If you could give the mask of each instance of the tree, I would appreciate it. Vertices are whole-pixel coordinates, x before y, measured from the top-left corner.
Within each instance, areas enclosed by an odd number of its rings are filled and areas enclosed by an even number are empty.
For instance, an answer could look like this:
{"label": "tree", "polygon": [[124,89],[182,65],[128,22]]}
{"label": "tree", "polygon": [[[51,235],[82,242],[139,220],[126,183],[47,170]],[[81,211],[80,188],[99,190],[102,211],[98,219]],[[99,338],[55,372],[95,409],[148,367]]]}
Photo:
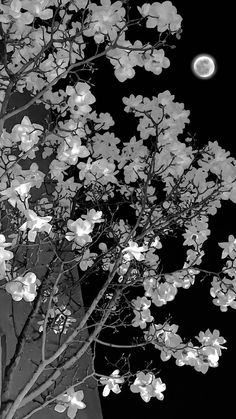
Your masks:
{"label": "tree", "polygon": [[[170,63],[163,50],[173,36],[180,37],[182,20],[171,2],[147,4],[133,8],[132,2],[104,1],[99,5],[86,0],[13,1],[5,1],[0,7],[2,51],[1,68],[1,178],[2,212],[0,244],[2,293],[25,310],[25,322],[22,326],[15,352],[6,370],[2,393],[2,414],[5,419],[28,417],[48,406],[58,413],[66,411],[69,417],[75,417],[77,410],[87,407],[80,385],[91,378],[97,386],[104,386],[103,395],[120,392],[126,384],[147,403],[152,397],[162,400],[166,385],[159,376],[156,368],[147,363],[146,368],[132,370],[130,358],[122,359],[122,371],[117,367],[108,374],[96,371],[96,364],[91,365],[91,371],[82,379],[78,376],[70,386],[64,386],[63,379],[90,347],[95,361],[97,344],[113,346],[101,337],[110,330],[122,333],[122,328],[134,329],[134,339],[121,347],[131,348],[152,346],[160,351],[161,361],[175,358],[177,366],[188,365],[205,374],[210,367],[217,367],[225,341],[218,330],[200,332],[196,343],[182,339],[178,333],[178,325],[171,323],[169,317],[161,325],[156,321],[157,309],[175,298],[179,287],[186,289],[194,284],[196,275],[212,275],[212,300],[222,311],[236,307],[234,265],[236,242],[233,236],[220,245],[223,249],[222,258],[228,258],[221,272],[207,272],[200,268],[204,243],[209,235],[208,222],[210,215],[215,215],[223,200],[229,199],[235,203],[235,160],[214,141],[199,149],[191,137],[178,141],[188,121],[189,112],[166,91],[151,99],[137,95],[123,98],[124,110],[138,118],[139,140],[134,135],[128,143],[123,143],[109,131],[115,122],[108,113],[98,115],[91,109],[96,100],[91,79],[95,71],[94,64],[104,57],[114,66],[115,77],[122,83],[135,76],[135,65],[159,75]],[[31,376],[14,400],[9,391],[14,371],[24,354],[25,347],[35,341],[40,349],[40,358]],[[188,247],[184,266],[172,272],[164,272],[159,254],[166,237],[182,237],[182,245]],[[42,104],[52,115],[45,128],[26,117],[9,132],[3,127],[7,120],[35,104]],[[136,25],[157,30],[160,39],[154,44],[126,41],[126,31]],[[88,307],[73,307],[74,289],[96,280],[95,295]],[[30,91],[31,99],[19,109],[8,105],[11,93]],[[50,161],[46,175],[35,162],[25,169],[26,159],[33,160],[39,156]],[[74,283],[71,273],[77,266],[79,275]],[[81,78],[85,72],[91,73],[91,78]]]}

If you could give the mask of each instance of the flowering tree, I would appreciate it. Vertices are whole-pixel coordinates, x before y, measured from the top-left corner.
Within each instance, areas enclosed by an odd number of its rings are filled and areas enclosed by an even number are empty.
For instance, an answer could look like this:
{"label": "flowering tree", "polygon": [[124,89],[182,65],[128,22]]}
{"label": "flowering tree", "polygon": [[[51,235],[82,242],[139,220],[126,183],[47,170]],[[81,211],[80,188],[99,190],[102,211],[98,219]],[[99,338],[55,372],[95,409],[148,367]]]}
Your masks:
{"label": "flowering tree", "polygon": [[[1,158],[0,175],[1,213],[0,258],[1,292],[16,305],[21,304],[26,314],[11,361],[5,370],[1,414],[4,419],[28,418],[38,411],[48,407],[59,413],[66,411],[69,418],[75,418],[78,409],[86,409],[86,401],[80,385],[90,378],[98,386],[104,386],[103,396],[108,396],[111,391],[117,394],[126,386],[148,403],[152,397],[163,401],[166,386],[153,368],[131,372],[128,360],[120,371],[117,367],[107,375],[93,364],[90,373],[82,380],[78,377],[63,388],[63,379],[90,348],[95,360],[97,343],[113,346],[102,341],[100,334],[111,327],[117,332],[124,327],[141,329],[137,339],[120,347],[131,348],[150,345],[159,350],[162,362],[174,358],[178,366],[188,365],[205,374],[210,367],[217,367],[225,341],[217,329],[200,331],[195,342],[183,340],[178,332],[179,326],[167,320],[162,324],[156,323],[156,310],[175,298],[179,287],[186,289],[194,284],[196,275],[212,274],[210,294],[222,312],[235,307],[236,283],[235,270],[236,240],[232,235],[223,243],[219,243],[225,263],[221,272],[206,272],[199,267],[204,254],[203,245],[210,233],[208,226],[209,217],[216,214],[222,200],[236,201],[236,161],[214,141],[199,149],[190,136],[179,142],[178,136],[183,133],[190,113],[167,90],[150,99],[139,95],[123,98],[124,110],[138,118],[138,140],[135,135],[126,144],[109,131],[115,122],[109,113],[97,114],[93,109],[96,99],[93,93],[91,78],[82,78],[87,71],[93,75],[95,62],[106,58],[114,68],[114,74],[121,84],[134,77],[136,65],[158,75],[171,64],[163,49],[170,37],[180,38],[182,18],[170,1],[147,3],[133,8],[129,1],[103,0],[98,4],[89,0],[5,0],[0,6],[0,27],[1,45],[0,82]],[[159,254],[165,237],[173,234],[177,230],[182,233],[183,246],[187,246],[185,264],[173,272],[163,273]],[[31,375],[13,399],[10,391],[14,373],[28,343],[36,340],[40,350],[40,357]],[[52,122],[45,127],[35,123],[26,116],[9,133],[5,128],[6,121],[35,104],[41,104],[52,113]],[[99,291],[80,317],[72,305],[73,289],[95,279],[96,274],[100,276]],[[155,30],[158,40],[154,43],[130,42],[127,38],[129,29],[136,26]],[[26,88],[32,97],[25,106],[18,108],[8,106],[13,92],[23,93]],[[126,204],[134,218],[129,223],[116,214],[116,208]],[[50,160],[46,174],[35,161],[26,169],[26,161]],[[71,283],[69,274],[76,267],[80,272],[75,283]],[[52,335],[56,343],[52,350]]]}

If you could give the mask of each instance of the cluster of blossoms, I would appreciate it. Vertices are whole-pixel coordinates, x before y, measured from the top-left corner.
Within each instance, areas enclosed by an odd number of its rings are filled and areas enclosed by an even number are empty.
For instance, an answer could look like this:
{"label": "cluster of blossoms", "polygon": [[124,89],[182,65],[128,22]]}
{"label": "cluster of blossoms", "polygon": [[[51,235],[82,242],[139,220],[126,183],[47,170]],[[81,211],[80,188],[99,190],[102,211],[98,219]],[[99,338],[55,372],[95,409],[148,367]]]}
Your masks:
{"label": "cluster of blossoms", "polygon": [[160,356],[162,361],[166,361],[173,357],[176,359],[176,365],[180,366],[187,365],[193,366],[195,370],[203,373],[207,372],[209,367],[217,367],[218,365],[219,356],[222,354],[221,349],[225,349],[227,348],[221,345],[227,341],[219,335],[219,330],[214,330],[212,334],[209,329],[205,332],[200,331],[199,336],[194,337],[201,343],[201,346],[194,346],[192,342],[185,344],[180,336],[177,334],[178,326],[174,324],[171,325],[167,324],[163,325],[159,324],[158,325],[152,324],[147,331],[144,332],[146,340],[153,344],[155,348],[160,350]]}
{"label": "cluster of blossoms", "polygon": [[214,330],[212,334],[209,329],[205,333],[201,332],[198,334],[200,335],[195,338],[203,345],[199,348],[190,344],[188,348],[184,349],[179,357],[177,357],[176,364],[180,366],[186,365],[190,365],[194,367],[196,371],[201,371],[202,373],[206,373],[209,367],[217,367],[218,365],[219,356],[222,354],[221,349],[226,349],[226,347],[221,345],[227,341],[224,338],[219,336],[219,330]]}
{"label": "cluster of blossoms", "polygon": [[[149,402],[152,397],[155,397],[162,401],[164,397],[162,393],[166,388],[166,385],[162,383],[161,378],[155,378],[153,374],[149,373],[145,375],[142,371],[136,374],[136,378],[132,385],[130,386],[130,390],[134,393],[140,393],[141,398],[146,402]],[[101,377],[100,380],[101,384],[105,386],[102,393],[104,397],[108,396],[111,390],[114,394],[119,394],[121,391],[119,384],[124,384],[124,378],[119,376],[119,370],[115,370],[109,377]]]}
{"label": "cluster of blossoms", "polygon": [[149,402],[152,397],[156,397],[159,400],[163,400],[165,396],[161,393],[166,390],[166,386],[162,381],[160,378],[155,378],[153,374],[151,373],[147,373],[146,376],[143,372],[139,372],[141,373],[138,373],[136,378],[134,382],[130,387],[131,392],[136,393],[140,393],[141,398],[146,402]]}
{"label": "cluster of blossoms", "polygon": [[[228,242],[222,242],[218,244],[223,250],[221,258],[223,259],[227,257],[226,266],[224,270],[224,275],[223,279],[217,276],[213,276],[213,279],[211,283],[212,286],[210,290],[210,293],[213,298],[213,303],[218,306],[222,312],[226,312],[229,307],[236,309],[236,272],[235,267],[236,245],[236,240],[233,235],[229,235]],[[226,273],[229,277],[225,276]]]}
{"label": "cluster of blossoms", "polygon": [[[84,58],[85,43],[83,37],[92,37],[99,46],[108,40],[115,42],[119,32],[123,32],[119,35],[119,41],[116,48],[107,51],[106,56],[114,67],[117,79],[122,82],[135,76],[134,66],[144,67],[146,71],[151,71],[155,74],[160,74],[163,68],[167,68],[170,64],[169,60],[165,57],[163,49],[151,49],[150,43],[144,47],[140,41],[136,41],[133,45],[125,39],[125,10],[121,1],[111,4],[110,0],[101,0],[101,6],[83,0],[72,2],[64,0],[63,5],[67,5],[69,11],[76,11],[84,8],[89,12],[84,21],[83,34],[74,39],[79,40],[82,45],[79,59]],[[57,0],[13,0],[8,4],[0,5],[0,21],[7,27],[13,20],[13,29],[17,35],[27,31],[34,18],[39,18],[43,21],[48,20],[52,17],[53,12],[49,7],[57,4]],[[146,19],[146,28],[156,28],[161,33],[169,30],[175,34],[181,27],[182,18],[169,0],[163,3],[144,4],[142,8],[137,7],[139,14]],[[66,48],[63,53],[59,52],[61,45],[57,41],[56,35],[53,43],[57,50],[57,56],[56,65],[52,53],[40,66],[40,71],[44,73],[49,83],[61,74],[68,68],[69,60],[73,63],[79,58],[75,41],[71,41],[70,55]],[[24,87],[35,92],[40,89],[42,81],[40,75],[33,71],[18,82],[18,90],[23,91]],[[33,53],[37,53],[42,43],[42,35],[47,43],[50,39],[50,34],[39,29],[37,33],[33,32],[30,37],[36,41],[38,45],[24,47],[24,56],[30,59]],[[14,61],[18,64],[9,65],[10,70],[17,72],[21,67],[23,59],[18,47],[13,53]],[[91,109],[84,101],[85,92],[78,101],[72,98],[73,108],[75,105],[75,115],[79,107],[84,106],[83,114]],[[66,27],[63,21],[57,29],[65,32]],[[70,37],[75,35],[75,24],[69,32]],[[73,96],[74,92],[69,88],[66,93]]]}

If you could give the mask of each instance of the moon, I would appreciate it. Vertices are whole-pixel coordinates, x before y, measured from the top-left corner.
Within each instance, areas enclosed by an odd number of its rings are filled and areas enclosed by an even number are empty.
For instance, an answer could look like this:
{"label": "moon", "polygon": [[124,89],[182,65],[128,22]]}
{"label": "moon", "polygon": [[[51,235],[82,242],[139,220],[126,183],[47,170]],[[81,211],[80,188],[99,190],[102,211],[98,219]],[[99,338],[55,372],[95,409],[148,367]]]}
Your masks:
{"label": "moon", "polygon": [[192,62],[192,68],[194,75],[201,79],[207,79],[212,78],[216,71],[216,66],[215,61],[211,56],[207,55],[198,55],[200,56],[194,58]]}

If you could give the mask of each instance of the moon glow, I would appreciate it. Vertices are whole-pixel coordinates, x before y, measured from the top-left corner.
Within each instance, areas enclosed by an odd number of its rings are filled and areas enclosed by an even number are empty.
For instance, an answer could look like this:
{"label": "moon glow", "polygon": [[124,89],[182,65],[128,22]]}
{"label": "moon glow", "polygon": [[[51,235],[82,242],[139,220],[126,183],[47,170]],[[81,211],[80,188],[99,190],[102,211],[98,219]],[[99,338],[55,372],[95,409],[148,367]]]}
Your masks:
{"label": "moon glow", "polygon": [[207,79],[212,78],[216,71],[216,66],[215,61],[213,58],[208,55],[206,55],[202,54],[197,57],[194,58],[192,62],[192,70],[195,76],[196,76],[201,79]]}

